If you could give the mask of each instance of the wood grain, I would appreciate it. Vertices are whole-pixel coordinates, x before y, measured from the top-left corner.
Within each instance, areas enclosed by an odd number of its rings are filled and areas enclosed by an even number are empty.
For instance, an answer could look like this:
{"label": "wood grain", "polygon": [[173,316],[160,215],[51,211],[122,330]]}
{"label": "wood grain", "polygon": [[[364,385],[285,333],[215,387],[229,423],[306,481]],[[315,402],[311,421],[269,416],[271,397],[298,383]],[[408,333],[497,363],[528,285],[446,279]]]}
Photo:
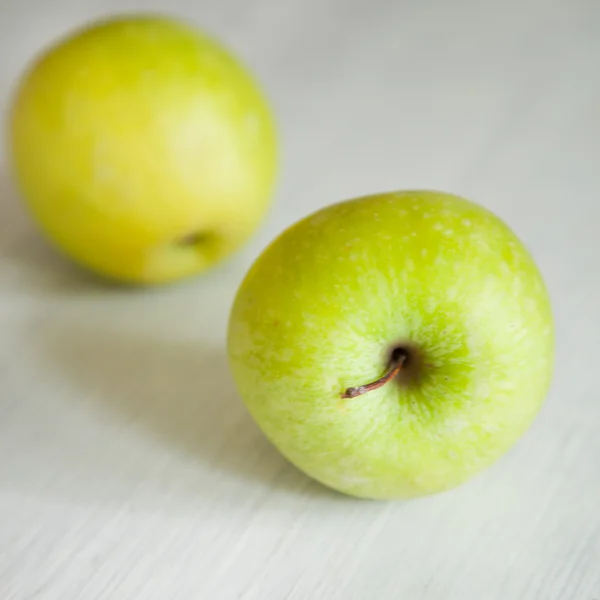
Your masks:
{"label": "wood grain", "polygon": [[[55,36],[89,18],[136,7],[166,10],[191,18],[224,38],[258,74],[272,100],[280,121],[284,159],[276,206],[256,238],[236,258],[203,279],[159,291],[135,292],[108,288],[66,263],[43,243],[9,188],[6,168],[0,176],[0,592],[1,600],[599,600],[600,594],[600,404],[596,375],[600,344],[600,179],[600,4],[595,0],[429,1],[305,0],[301,2],[172,0],[167,6],[157,2],[0,0],[0,79],[3,106],[24,62]],[[406,187],[442,188],[475,198],[505,218],[530,247],[545,274],[553,297],[558,333],[557,370],[551,394],[534,426],[514,449],[486,473],[454,492],[407,503],[373,503],[341,497],[306,479],[272,450],[246,413],[229,379],[222,341],[231,299],[246,268],[264,245],[287,224],[326,203],[367,192]]]}

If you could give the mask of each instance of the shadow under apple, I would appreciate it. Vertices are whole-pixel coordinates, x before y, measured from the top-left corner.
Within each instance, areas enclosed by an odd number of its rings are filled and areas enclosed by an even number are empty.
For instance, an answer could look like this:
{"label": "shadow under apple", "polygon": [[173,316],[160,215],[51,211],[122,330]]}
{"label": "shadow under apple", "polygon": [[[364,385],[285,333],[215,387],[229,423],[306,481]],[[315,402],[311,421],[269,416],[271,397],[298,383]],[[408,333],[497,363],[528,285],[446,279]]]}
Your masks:
{"label": "shadow under apple", "polygon": [[[201,342],[153,338],[146,333],[96,326],[82,326],[81,322],[65,323],[61,319],[47,322],[37,331],[37,344],[50,368],[70,384],[69,402],[81,402],[95,430],[101,422],[102,441],[114,434],[115,451],[107,453],[102,470],[106,474],[107,461],[119,461],[122,453],[137,453],[135,468],[147,485],[156,469],[151,459],[139,458],[147,447],[156,458],[170,457],[174,464],[185,464],[190,482],[166,482],[171,486],[190,485],[185,494],[202,494],[219,479],[222,487],[223,476],[236,486],[245,481],[249,492],[259,487],[275,495],[306,494],[334,498],[336,494],[306,477],[281,456],[263,435],[246,410],[234,387],[223,350],[203,347]],[[123,491],[126,495],[130,484],[125,481]],[[160,485],[166,485],[163,471]],[[224,496],[225,503],[236,500]]]}
{"label": "shadow under apple", "polygon": [[[296,494],[300,492],[331,498],[337,495],[301,474],[271,446],[248,414],[233,385],[222,346],[180,335],[186,328],[201,332],[208,322],[223,319],[224,299],[230,297],[241,268],[237,261],[227,263],[205,275],[165,289],[129,289],[104,281],[61,256],[42,236],[5,174],[0,170],[0,289],[9,293],[17,304],[24,298],[35,299],[35,310],[22,333],[23,359],[39,360],[45,373],[35,385],[26,385],[22,392],[30,397],[29,414],[35,414],[40,404],[50,403],[50,438],[41,440],[34,453],[38,468],[15,470],[14,486],[27,485],[32,493],[40,484],[39,471],[54,471],[56,479],[45,491],[57,493],[65,499],[125,501],[139,480],[151,487],[164,484],[153,479],[157,466],[141,458],[130,468],[118,464],[120,453],[142,453],[147,447],[159,461],[166,456],[188,465],[187,475],[192,479],[187,484],[171,481],[172,485],[188,485],[192,494],[200,493],[215,480],[205,475],[219,473],[232,481],[242,481],[274,493]],[[76,415],[84,411],[82,433],[78,431]],[[48,388],[49,398],[36,397]],[[105,448],[108,438],[115,451]],[[24,471],[31,473],[31,480],[23,476]]]}

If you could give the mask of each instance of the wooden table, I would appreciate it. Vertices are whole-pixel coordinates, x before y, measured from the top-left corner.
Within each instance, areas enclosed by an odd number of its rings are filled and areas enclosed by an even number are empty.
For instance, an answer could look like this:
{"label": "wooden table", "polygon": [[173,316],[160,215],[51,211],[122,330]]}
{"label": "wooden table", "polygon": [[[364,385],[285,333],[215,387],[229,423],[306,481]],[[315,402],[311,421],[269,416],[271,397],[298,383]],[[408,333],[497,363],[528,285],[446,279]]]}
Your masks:
{"label": "wooden table", "polygon": [[[415,1],[353,0],[140,1],[0,0],[0,93],[3,107],[16,77],[35,51],[80,22],[115,11],[145,7],[188,17],[225,40],[259,76],[276,109],[282,133],[283,168],[275,206],[257,236],[232,260],[203,278],[154,291],[110,289],[70,266],[44,244],[9,188],[6,168],[1,172],[0,225],[0,596],[1,600],[599,600],[600,596],[600,181],[600,3],[596,0]],[[362,193],[408,187],[439,188],[465,195],[498,212],[529,246],[546,277],[553,299],[558,334],[557,365],[552,391],[535,424],[511,452],[481,476],[453,492],[405,503],[365,502],[339,496],[308,480],[280,457],[249,418],[228,376],[223,340],[231,299],[243,274],[256,255],[282,228],[322,205]]]}

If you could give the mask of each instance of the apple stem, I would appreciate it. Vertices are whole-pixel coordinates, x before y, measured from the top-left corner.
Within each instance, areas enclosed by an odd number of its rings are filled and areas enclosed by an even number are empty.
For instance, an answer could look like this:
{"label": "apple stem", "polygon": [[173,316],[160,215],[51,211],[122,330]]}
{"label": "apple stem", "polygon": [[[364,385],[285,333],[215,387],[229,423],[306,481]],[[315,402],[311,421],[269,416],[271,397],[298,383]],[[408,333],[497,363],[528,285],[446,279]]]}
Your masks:
{"label": "apple stem", "polygon": [[400,349],[396,349],[392,354],[387,372],[382,377],[375,381],[364,385],[347,388],[341,396],[343,399],[354,398],[381,387],[396,377],[400,372],[408,357],[406,352]]}

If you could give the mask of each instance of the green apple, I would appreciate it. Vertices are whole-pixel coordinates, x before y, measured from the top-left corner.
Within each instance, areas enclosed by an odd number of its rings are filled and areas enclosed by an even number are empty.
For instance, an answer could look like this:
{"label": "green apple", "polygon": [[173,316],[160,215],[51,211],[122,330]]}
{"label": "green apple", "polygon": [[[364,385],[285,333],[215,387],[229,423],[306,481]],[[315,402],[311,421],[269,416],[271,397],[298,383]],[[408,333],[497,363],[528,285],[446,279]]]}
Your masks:
{"label": "green apple", "polygon": [[554,358],[554,326],[546,286],[529,252],[507,225],[483,207],[455,195],[430,191],[403,191],[356,198],[325,207],[284,231],[256,260],[240,286],[231,311],[228,330],[228,353],[232,373],[241,397],[267,438],[298,468],[325,485],[352,496],[375,499],[402,499],[440,492],[462,484],[501,457],[528,430],[540,408],[550,384]]}
{"label": "green apple", "polygon": [[110,278],[135,283],[163,283],[199,273],[238,249],[258,226],[270,204],[276,173],[277,146],[274,119],[265,98],[247,69],[216,40],[181,21],[157,15],[131,15],[96,21],[69,33],[42,52],[19,80],[9,111],[9,147],[16,183],[41,230],[60,250],[78,263]]}

